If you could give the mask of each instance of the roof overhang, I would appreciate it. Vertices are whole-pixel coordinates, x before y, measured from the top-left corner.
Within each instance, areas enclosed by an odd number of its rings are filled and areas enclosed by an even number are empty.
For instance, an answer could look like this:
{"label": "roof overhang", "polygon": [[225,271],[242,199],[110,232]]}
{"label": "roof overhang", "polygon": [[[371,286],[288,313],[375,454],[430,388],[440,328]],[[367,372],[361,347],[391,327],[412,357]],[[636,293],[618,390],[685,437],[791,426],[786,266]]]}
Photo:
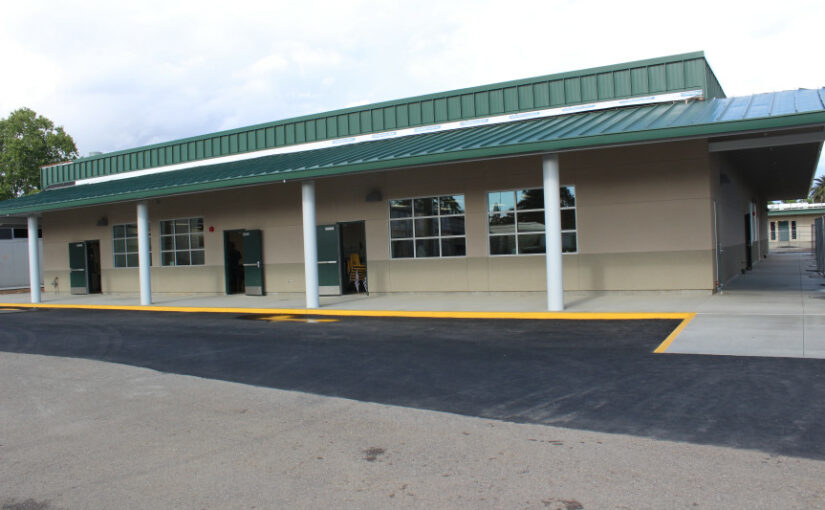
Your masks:
{"label": "roof overhang", "polygon": [[699,138],[708,139],[716,151],[723,153],[749,174],[765,198],[797,198],[807,193],[821,150],[820,134],[825,126],[825,89],[782,92],[744,97],[638,106],[522,120],[506,124],[472,126],[445,132],[438,132],[288,153],[145,175],[118,180],[56,189],[0,203],[0,215],[20,215],[40,212],[262,184],[475,160],[577,150],[590,150],[613,146],[660,143]]}

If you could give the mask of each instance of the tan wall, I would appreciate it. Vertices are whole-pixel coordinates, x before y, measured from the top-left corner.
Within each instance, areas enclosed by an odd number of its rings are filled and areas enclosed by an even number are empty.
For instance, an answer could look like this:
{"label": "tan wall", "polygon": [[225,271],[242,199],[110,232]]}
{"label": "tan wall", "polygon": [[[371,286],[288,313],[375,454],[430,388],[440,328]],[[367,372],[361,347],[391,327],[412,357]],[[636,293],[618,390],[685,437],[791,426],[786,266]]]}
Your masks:
{"label": "tan wall", "polygon": [[[537,291],[545,288],[543,255],[488,257],[487,218],[487,192],[542,186],[541,157],[524,157],[383,172],[316,181],[317,224],[365,220],[370,289],[376,292],[419,291]],[[708,159],[705,142],[697,141],[561,154],[561,184],[576,186],[579,254],[564,254],[564,283],[567,290],[628,290],[713,289],[713,250]],[[287,183],[153,200],[149,204],[153,254],[152,283],[154,292],[224,292],[223,231],[231,229],[262,229],[264,241],[265,285],[268,292],[302,292],[304,283],[300,183]],[[467,257],[439,259],[393,260],[389,258],[387,199],[445,194],[464,194],[466,203]],[[46,256],[44,262],[47,278],[58,276],[68,284],[67,244],[71,241],[101,239],[104,292],[137,291],[137,269],[112,269],[111,224],[135,222],[136,206],[132,203],[46,214],[43,219]],[[214,231],[205,233],[206,265],[198,267],[159,267],[158,221],[165,219],[203,216],[205,228],[214,227]],[[368,203],[365,196],[372,190],[380,190],[384,200]],[[108,216],[109,226],[96,228],[97,218]]]}

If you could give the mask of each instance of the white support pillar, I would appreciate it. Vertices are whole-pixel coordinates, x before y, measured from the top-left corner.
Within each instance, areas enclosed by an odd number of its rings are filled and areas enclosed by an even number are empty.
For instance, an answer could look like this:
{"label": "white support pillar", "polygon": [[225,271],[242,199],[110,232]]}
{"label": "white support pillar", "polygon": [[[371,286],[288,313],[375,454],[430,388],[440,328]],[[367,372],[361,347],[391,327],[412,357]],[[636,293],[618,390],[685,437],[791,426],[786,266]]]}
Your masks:
{"label": "white support pillar", "polygon": [[564,307],[562,253],[561,228],[560,193],[559,164],[557,154],[544,155],[543,162],[543,177],[545,220],[546,252],[547,303],[548,311],[562,311]]}
{"label": "white support pillar", "polygon": [[30,291],[31,303],[37,304],[41,302],[40,269],[39,239],[38,234],[38,220],[36,216],[29,216],[27,225],[28,227],[28,257],[29,269]]}
{"label": "white support pillar", "polygon": [[306,295],[306,308],[311,309],[319,307],[318,269],[317,254],[316,224],[315,203],[315,186],[314,181],[304,181],[302,185],[303,236],[304,244],[305,281]]}
{"label": "white support pillar", "polygon": [[144,306],[151,305],[152,301],[151,294],[151,287],[150,270],[151,260],[150,249],[149,226],[148,204],[145,200],[137,203],[137,218],[139,271],[140,293],[140,304]]}

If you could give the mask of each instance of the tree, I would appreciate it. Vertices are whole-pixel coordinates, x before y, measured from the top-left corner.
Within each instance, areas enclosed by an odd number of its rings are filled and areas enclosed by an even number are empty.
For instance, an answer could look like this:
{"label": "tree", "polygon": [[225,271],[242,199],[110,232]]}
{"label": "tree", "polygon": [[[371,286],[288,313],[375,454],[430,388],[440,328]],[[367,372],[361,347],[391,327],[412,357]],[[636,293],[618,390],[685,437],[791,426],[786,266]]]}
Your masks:
{"label": "tree", "polygon": [[813,202],[818,203],[825,203],[825,176],[821,176],[816,178],[810,192],[809,197]]}
{"label": "tree", "polygon": [[40,191],[40,166],[76,159],[79,155],[74,141],[61,126],[55,127],[53,122],[47,118],[36,114],[33,110],[24,107],[14,111],[6,119],[0,119],[0,200],[18,197]]}

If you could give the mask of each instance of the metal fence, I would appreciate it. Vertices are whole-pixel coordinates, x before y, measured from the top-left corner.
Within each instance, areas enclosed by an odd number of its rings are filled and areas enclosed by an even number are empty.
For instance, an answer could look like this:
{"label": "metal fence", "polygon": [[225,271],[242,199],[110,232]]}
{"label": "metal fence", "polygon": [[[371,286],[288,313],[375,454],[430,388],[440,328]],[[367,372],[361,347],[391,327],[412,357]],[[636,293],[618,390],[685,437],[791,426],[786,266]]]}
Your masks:
{"label": "metal fence", "polygon": [[815,231],[815,252],[817,264],[817,272],[821,273],[825,273],[825,216],[815,219],[814,229]]}

